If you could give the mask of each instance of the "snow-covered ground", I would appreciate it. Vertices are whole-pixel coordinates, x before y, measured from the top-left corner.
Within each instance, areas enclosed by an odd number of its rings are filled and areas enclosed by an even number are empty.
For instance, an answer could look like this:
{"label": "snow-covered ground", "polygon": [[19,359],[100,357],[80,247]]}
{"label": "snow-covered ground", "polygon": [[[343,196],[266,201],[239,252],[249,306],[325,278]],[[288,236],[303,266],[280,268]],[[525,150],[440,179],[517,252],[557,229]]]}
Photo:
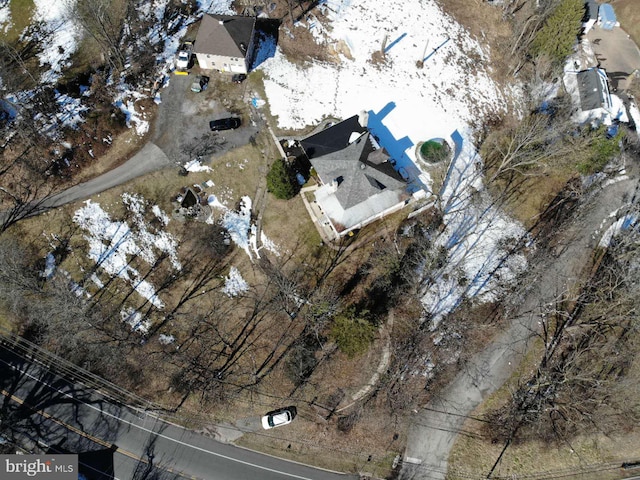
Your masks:
{"label": "snow-covered ground", "polygon": [[[478,43],[458,24],[442,12],[435,2],[425,0],[414,2],[395,0],[366,1],[356,0],[327,6],[335,18],[329,29],[325,29],[326,45],[348,45],[352,60],[342,55],[340,64],[314,62],[301,67],[289,62],[279,50],[259,67],[266,73],[265,87],[272,113],[278,117],[278,127],[293,129],[316,124],[325,117],[347,118],[363,110],[370,111],[370,125],[374,130],[387,128],[410,159],[415,159],[414,151],[416,143],[433,138],[448,138],[454,130],[468,131],[470,123],[482,112],[500,110],[506,99],[488,75],[489,58]],[[387,36],[386,63],[374,65],[371,60],[373,53],[380,50],[382,41]],[[415,65],[420,59],[425,64],[422,69]]]}
{"label": "snow-covered ground", "polygon": [[12,26],[10,7],[8,1],[0,6],[0,32],[5,32],[11,28]]}
{"label": "snow-covered ground", "polygon": [[423,300],[423,304],[431,322],[431,328],[435,329],[443,317],[452,310],[465,298],[475,298],[481,301],[495,300],[501,294],[501,287],[513,280],[527,265],[523,255],[509,252],[526,234],[523,227],[508,217],[496,206],[488,193],[482,190],[482,176],[477,163],[482,162],[471,142],[454,133],[458,155],[449,171],[440,195],[445,229],[434,241],[434,246],[447,248],[447,262],[436,278],[426,284]]}
{"label": "snow-covered ground", "polygon": [[221,291],[230,297],[234,297],[239,295],[249,289],[249,285],[248,284],[241,275],[239,270],[234,265],[230,269],[229,275],[225,279],[225,285]]}
{"label": "snow-covered ground", "polygon": [[35,12],[32,20],[41,24],[43,31],[39,33],[45,35],[41,39],[42,50],[38,55],[41,65],[49,65],[48,69],[42,76],[42,81],[46,83],[53,83],[62,75],[63,71],[69,64],[71,55],[76,51],[80,32],[78,25],[73,20],[72,12],[75,1],[34,0]]}
{"label": "snow-covered ground", "polygon": [[260,258],[259,251],[263,248],[277,256],[280,255],[278,247],[275,243],[268,238],[266,234],[262,230],[260,237],[261,245],[258,247],[257,228],[256,224],[251,222],[251,215],[252,201],[249,196],[242,196],[239,211],[232,210],[219,201],[215,195],[210,195],[208,199],[208,204],[217,210],[222,211],[222,219],[221,224],[228,232],[233,242],[245,251],[251,260]]}
{"label": "snow-covered ground", "polygon": [[[87,232],[84,237],[89,244],[88,256],[110,277],[118,277],[131,284],[136,291],[159,309],[164,308],[164,302],[157,296],[155,287],[141,275],[130,263],[135,256],[152,266],[160,253],[167,254],[173,268],[179,270],[181,266],[176,253],[177,243],[171,235],[164,231],[152,229],[147,223],[145,216],[147,205],[142,197],[125,193],[121,198],[130,214],[129,222],[111,220],[109,214],[97,203],[87,200],[83,206],[74,213],[74,221]],[[160,209],[154,206],[151,210],[153,215],[159,219],[164,226],[169,217]],[[126,318],[132,318],[129,312]]]}
{"label": "snow-covered ground", "polygon": [[[288,61],[279,49],[259,67],[266,74],[265,89],[271,110],[281,128],[296,129],[319,123],[325,117],[347,118],[362,111],[369,112],[369,127],[397,162],[397,169],[404,168],[412,180],[411,185],[430,190],[433,185],[427,171],[416,161],[416,147],[419,142],[435,138],[453,139],[458,153],[440,197],[446,229],[433,243],[447,249],[448,265],[425,289],[423,302],[433,327],[466,296],[488,300],[498,293],[500,284],[509,280],[526,265],[523,257],[519,255],[507,258],[508,247],[524,233],[523,229],[494,206],[482,187],[481,162],[471,141],[473,124],[481,122],[483,114],[500,110],[520,92],[515,86],[505,97],[489,75],[490,61],[486,51],[457,23],[442,11],[435,2],[427,0],[408,2],[397,0],[326,0],[320,7],[333,22],[323,28],[314,16],[307,24],[317,42],[342,52],[340,64],[313,62],[300,66]],[[380,49],[385,38],[385,62],[374,63],[371,56]]]}

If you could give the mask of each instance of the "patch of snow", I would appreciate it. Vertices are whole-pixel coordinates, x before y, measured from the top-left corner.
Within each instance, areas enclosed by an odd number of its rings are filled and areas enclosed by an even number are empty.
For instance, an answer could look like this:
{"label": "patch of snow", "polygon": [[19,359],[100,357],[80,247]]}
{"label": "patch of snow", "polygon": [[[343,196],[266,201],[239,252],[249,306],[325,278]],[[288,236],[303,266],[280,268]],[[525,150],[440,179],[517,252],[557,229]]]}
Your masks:
{"label": "patch of snow", "polygon": [[599,245],[601,247],[606,247],[610,246],[612,242],[614,237],[622,231],[627,229],[634,225],[638,220],[635,215],[628,214],[620,218],[609,227],[603,234],[600,240]]}
{"label": "patch of snow", "polygon": [[234,297],[239,295],[247,291],[249,287],[248,283],[244,280],[239,271],[235,266],[230,267],[229,275],[225,279],[225,285],[221,291],[230,297]]}
{"label": "patch of snow", "polygon": [[221,14],[236,15],[235,11],[231,8],[232,0],[199,0],[200,10],[204,13],[217,14]]}
{"label": "patch of snow", "polygon": [[[144,119],[144,113],[137,112],[135,108],[135,101],[130,99],[124,100],[116,100],[115,105],[125,114],[126,126],[129,128],[135,128],[136,133],[140,136],[144,136],[148,131],[150,125],[148,121]],[[126,92],[120,96],[124,97],[127,93],[130,94],[133,92]]]}
{"label": "patch of snow", "polygon": [[435,239],[433,247],[445,249],[447,258],[445,265],[425,290],[422,302],[431,320],[431,328],[435,329],[444,316],[455,308],[465,298],[476,298],[482,301],[493,301],[502,291],[501,286],[513,280],[527,265],[523,254],[510,254],[510,248],[526,234],[524,228],[501,212],[482,189],[482,175],[477,163],[481,161],[471,142],[459,136],[456,143],[458,153],[447,175],[441,194],[445,228]]}
{"label": "patch of snow", "polygon": [[0,7],[0,31],[5,32],[9,30],[12,26],[10,6],[10,2],[4,2]]}
{"label": "patch of snow", "polygon": [[159,334],[158,340],[161,344],[166,345],[170,344],[175,342],[175,337],[172,335]]}
{"label": "patch of snow", "polygon": [[43,272],[41,272],[40,276],[48,279],[52,278],[55,272],[56,268],[55,257],[50,251],[45,258],[45,267]]}
{"label": "patch of snow", "polygon": [[41,28],[45,31],[34,33],[38,37],[42,37],[40,44],[43,49],[38,55],[41,65],[49,65],[49,70],[43,73],[42,80],[48,83],[53,83],[61,76],[63,71],[70,63],[69,59],[77,48],[77,39],[80,35],[79,28],[68,13],[74,8],[74,1],[68,1],[34,0],[34,12],[32,22],[40,22]]}
{"label": "patch of snow", "polygon": [[212,171],[212,169],[208,166],[202,165],[200,161],[198,160],[192,160],[183,165],[183,166],[187,171],[192,172]]}
{"label": "patch of snow", "polygon": [[169,223],[170,219],[168,215],[157,205],[153,205],[152,207],[152,211],[155,216],[166,226]]}
{"label": "patch of snow", "polygon": [[94,271],[91,276],[90,278],[93,283],[100,289],[104,288],[104,284],[100,279]]}
{"label": "patch of snow", "polygon": [[240,209],[238,212],[229,210],[224,214],[222,221],[222,225],[229,233],[233,242],[245,251],[250,258],[252,258],[249,241],[249,237],[252,203],[251,198],[247,196],[243,196],[240,203]]}
{"label": "patch of snow", "polygon": [[83,113],[89,109],[82,104],[80,99],[74,98],[56,91],[55,94],[55,100],[60,110],[56,114],[56,116],[58,123],[75,129],[76,125],[84,121]]}
{"label": "patch of snow", "polygon": [[76,211],[73,218],[76,223],[87,232],[85,238],[89,244],[88,256],[110,276],[117,276],[130,283],[135,290],[159,309],[164,308],[164,304],[155,293],[155,288],[148,281],[141,279],[139,273],[131,265],[131,257],[136,257],[152,265],[157,260],[156,249],[167,254],[173,267],[177,270],[181,268],[176,252],[177,242],[167,232],[161,231],[154,233],[149,231],[144,218],[145,208],[146,203],[143,198],[125,193],[122,198],[132,215],[132,228],[125,222],[112,221],[109,216],[97,203],[87,200],[84,206]]}
{"label": "patch of snow", "polygon": [[274,254],[277,257],[281,256],[280,255],[279,249],[277,245],[271,240],[267,237],[263,230],[262,232],[261,230],[261,241],[262,247]]}
{"label": "patch of snow", "polygon": [[131,308],[127,308],[120,312],[122,322],[127,323],[131,327],[132,331],[139,333],[143,335],[148,334],[149,330],[151,326],[151,322],[143,317],[143,316],[140,312],[136,310]]}
{"label": "patch of snow", "polygon": [[210,206],[218,208],[226,209],[226,208],[218,199],[215,195],[211,194],[210,196],[209,194],[207,201]]}

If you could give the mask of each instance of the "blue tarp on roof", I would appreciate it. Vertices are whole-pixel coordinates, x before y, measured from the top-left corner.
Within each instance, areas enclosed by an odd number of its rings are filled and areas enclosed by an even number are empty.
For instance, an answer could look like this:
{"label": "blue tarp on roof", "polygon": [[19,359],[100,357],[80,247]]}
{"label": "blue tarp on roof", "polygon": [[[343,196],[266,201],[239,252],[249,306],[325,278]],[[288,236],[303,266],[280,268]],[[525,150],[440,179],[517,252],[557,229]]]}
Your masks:
{"label": "blue tarp on roof", "polygon": [[612,30],[616,25],[617,21],[615,13],[613,7],[609,4],[602,4],[599,8],[599,15],[600,19],[601,27],[606,30]]}

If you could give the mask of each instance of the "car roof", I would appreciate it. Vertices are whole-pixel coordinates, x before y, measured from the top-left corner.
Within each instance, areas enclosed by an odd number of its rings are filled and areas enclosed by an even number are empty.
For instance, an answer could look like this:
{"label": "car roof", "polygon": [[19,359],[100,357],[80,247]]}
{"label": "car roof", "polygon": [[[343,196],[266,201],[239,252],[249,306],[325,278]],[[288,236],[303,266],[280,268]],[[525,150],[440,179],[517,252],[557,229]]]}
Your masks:
{"label": "car roof", "polygon": [[289,412],[285,410],[286,411],[281,411],[272,416],[272,418],[274,425],[288,422],[290,419],[290,414]]}

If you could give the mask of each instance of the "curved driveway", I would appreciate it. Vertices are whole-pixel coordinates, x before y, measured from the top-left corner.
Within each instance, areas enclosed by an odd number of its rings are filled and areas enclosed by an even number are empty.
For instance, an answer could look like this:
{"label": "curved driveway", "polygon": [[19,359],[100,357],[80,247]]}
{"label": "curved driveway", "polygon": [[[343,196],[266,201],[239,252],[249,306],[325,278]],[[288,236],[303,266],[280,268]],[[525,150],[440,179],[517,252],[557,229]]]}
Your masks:
{"label": "curved driveway", "polygon": [[153,143],[147,143],[139,152],[126,162],[118,167],[103,174],[89,181],[76,185],[48,198],[42,203],[41,208],[46,209],[55,208],[71,202],[86,198],[132,180],[136,178],[160,169],[171,166],[171,162],[162,150]]}
{"label": "curved driveway", "polygon": [[[511,299],[512,305],[520,305],[515,312],[510,326],[485,349],[477,354],[467,363],[466,367],[442,392],[415,415],[409,431],[401,479],[444,479],[449,466],[448,457],[457,436],[461,432],[468,417],[477,406],[504,383],[513,373],[526,351],[529,343],[538,327],[538,313],[542,305],[554,303],[559,295],[578,278],[594,247],[594,231],[599,227],[601,232],[617,219],[611,213],[627,205],[630,199],[638,200],[635,196],[638,186],[636,178],[622,180],[594,192],[581,208],[577,216],[561,235],[562,243],[553,255],[548,254],[543,258],[533,259],[528,276],[520,283],[530,286],[517,298]],[[472,472],[477,476],[483,472]]]}
{"label": "curved driveway", "polygon": [[120,166],[88,181],[69,188],[44,200],[37,210],[38,213],[89,197],[152,172],[187,162],[191,159],[184,153],[185,147],[208,135],[222,135],[223,143],[216,155],[247,143],[259,129],[248,121],[239,129],[218,134],[210,132],[208,128],[208,120],[231,115],[227,111],[216,99],[216,92],[212,88],[196,95],[188,89],[195,75],[181,76],[172,75],[168,86],[160,91],[162,101],[159,106],[151,139],[137,154]]}

